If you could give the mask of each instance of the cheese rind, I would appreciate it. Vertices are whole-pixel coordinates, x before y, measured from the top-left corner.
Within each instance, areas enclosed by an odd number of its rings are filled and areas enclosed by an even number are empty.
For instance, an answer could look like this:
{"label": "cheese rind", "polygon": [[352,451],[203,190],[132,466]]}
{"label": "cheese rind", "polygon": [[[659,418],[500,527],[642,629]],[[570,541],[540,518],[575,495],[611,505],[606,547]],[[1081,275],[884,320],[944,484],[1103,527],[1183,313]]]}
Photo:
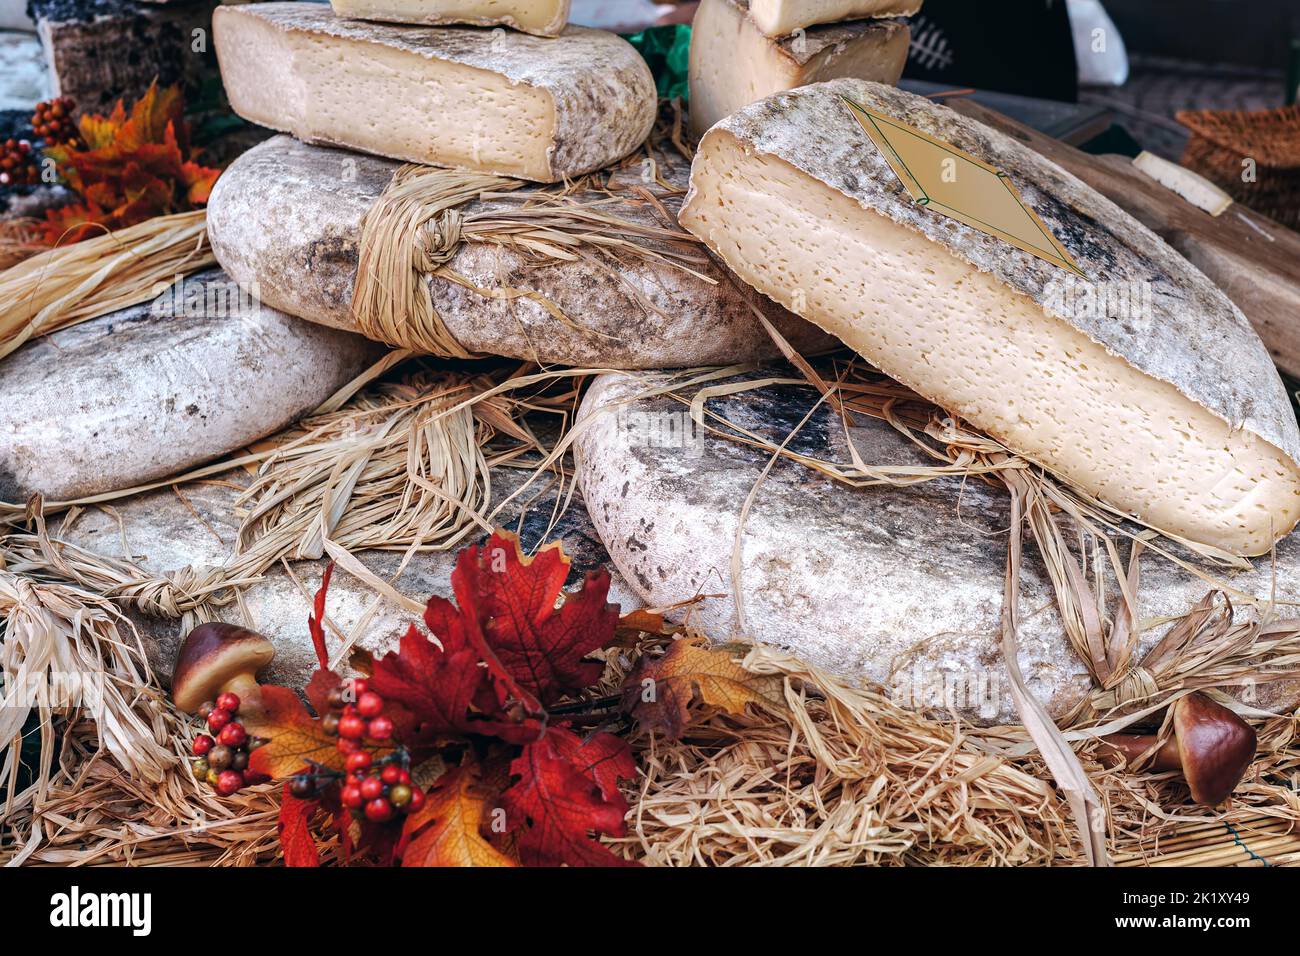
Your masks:
{"label": "cheese rind", "polygon": [[[1068,173],[1000,133],[925,100],[878,84],[840,80],[775,95],[740,111],[710,130],[700,145],[680,221],[751,285],[841,338],[891,375],[1109,504],[1163,531],[1241,554],[1262,554],[1300,519],[1300,431],[1269,355],[1239,310],[1200,273],[1142,225]],[[1076,287],[1070,274],[1007,243],[915,204],[841,97],[894,116],[1003,170],[1088,277]],[[1086,305],[1108,290],[1134,291],[1142,307],[1116,314]]]}
{"label": "cheese rind", "polygon": [[748,16],[746,0],[703,0],[693,20],[689,62],[690,108],[689,115],[692,133],[697,137],[722,118],[773,93],[816,82],[843,77],[854,77],[894,85],[901,76],[907,57],[910,30],[903,20],[866,20],[813,28],[798,36],[777,39],[764,35]]}
{"label": "cheese rind", "polygon": [[282,313],[245,294],[218,269],[192,276],[154,301],[124,309],[31,341],[0,362],[0,501],[22,502],[38,491],[51,503],[126,488],[174,475],[245,446],[287,426],[314,409],[383,354],[383,350],[359,336],[325,328]]}
{"label": "cheese rind", "polygon": [[431,25],[464,24],[479,26],[505,26],[538,36],[557,36],[562,32],[568,20],[570,0],[330,0],[332,8],[339,16],[398,23]]}
{"label": "cheese rind", "polygon": [[245,118],[313,142],[340,145],[396,159],[499,173],[549,183],[598,169],[625,156],[645,139],[653,124],[657,106],[655,84],[646,62],[626,40],[601,31],[571,26],[554,39],[512,32],[449,27],[402,27],[343,19],[315,3],[265,3],[219,7],[214,15],[215,43],[227,94],[235,111]]}
{"label": "cheese rind", "polygon": [[[982,723],[1019,723],[1000,649],[1000,625],[1010,511],[1008,494],[986,483],[954,476],[903,486],[849,487],[787,458],[772,466],[768,449],[714,436],[711,429],[780,444],[794,453],[846,466],[852,461],[842,418],[814,389],[774,385],[730,393],[734,378],[691,386],[658,373],[616,373],[596,377],[582,401],[575,447],[576,476],[589,513],[616,566],[646,606],[665,608],[718,641],[738,634],[776,646],[855,684],[877,684],[904,706],[932,708],[942,717],[951,703],[962,718]],[[1036,547],[1026,546],[1021,570],[1019,664],[1031,691],[1055,717],[1069,714],[1092,688],[1088,671],[1066,638],[1049,573]],[[1210,587],[1197,574],[1147,550],[1136,581],[1137,617],[1143,624],[1133,661],[1161,639],[1173,617],[1188,614]],[[1279,542],[1276,554],[1231,577],[1232,587],[1264,604],[1300,601],[1300,533]],[[858,415],[850,436],[866,463],[924,467],[936,463],[901,433],[878,419]],[[1254,707],[1290,713],[1300,696],[1300,681],[1290,678],[1242,687]],[[705,387],[717,390],[706,403],[705,426],[694,428],[685,410]],[[1113,575],[1102,557],[1103,594],[1112,610],[1119,598]],[[786,379],[788,368],[757,369],[747,379]],[[733,560],[738,562],[744,621],[734,601]],[[1237,620],[1252,619],[1257,609],[1234,598]],[[1060,515],[1068,547],[1078,540],[1067,518]],[[1128,540],[1114,533],[1111,542],[1127,557]],[[668,387],[673,395],[647,393]]]}
{"label": "cheese rind", "polygon": [[784,37],[814,25],[870,17],[910,16],[920,10],[923,0],[750,0],[750,15],[758,29],[769,37]]}
{"label": "cheese rind", "polygon": [[[755,306],[800,348],[816,350],[833,345],[833,339],[737,281],[693,242],[660,251],[691,255],[690,272],[665,263],[627,255],[617,268],[604,268],[590,257],[569,261],[535,257],[513,244],[465,241],[446,266],[482,289],[512,288],[539,294],[496,300],[436,273],[427,279],[432,302],[451,334],[468,350],[569,365],[626,368],[695,366],[776,357],[776,347],[753,317]],[[208,230],[216,258],[243,287],[257,287],[262,300],[289,313],[352,331],[358,329],[350,308],[357,266],[360,224],[398,168],[395,162],[307,144],[279,135],[241,155],[220,177],[207,205]],[[655,167],[633,161],[611,173],[607,191],[569,194],[576,200],[600,200],[603,214],[657,230],[667,225],[655,201],[672,217],[688,183],[689,165],[674,153],[662,153]],[[460,207],[465,217],[517,209],[528,193],[516,191],[510,198],[479,201]],[[571,321],[561,321],[545,307],[556,304]]]}

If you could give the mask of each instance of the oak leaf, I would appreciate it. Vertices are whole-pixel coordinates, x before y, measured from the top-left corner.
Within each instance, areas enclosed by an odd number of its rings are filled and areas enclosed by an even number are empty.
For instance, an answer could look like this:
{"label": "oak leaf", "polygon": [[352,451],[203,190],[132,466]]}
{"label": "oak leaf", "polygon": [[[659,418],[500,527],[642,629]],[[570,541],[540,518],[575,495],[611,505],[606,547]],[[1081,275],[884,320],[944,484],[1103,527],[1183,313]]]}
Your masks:
{"label": "oak leaf", "polygon": [[562,595],[571,562],[559,542],[547,545],[531,557],[525,556],[517,536],[497,530],[482,547],[474,546],[462,552],[452,576],[453,589],[462,612],[472,615],[476,626],[467,631],[495,676],[511,694],[526,703],[534,713],[568,693],[578,692],[599,680],[604,664],[583,659],[610,642],[618,622],[618,606],[606,603],[610,580],[605,569],[587,575],[579,592]]}
{"label": "oak leaf", "polygon": [[475,766],[467,764],[445,774],[419,811],[411,815],[405,824],[404,833],[408,839],[401,854],[402,866],[451,867],[512,867],[518,864],[492,845],[482,834],[484,816],[491,807],[491,793],[482,787]]}
{"label": "oak leaf", "polygon": [[727,648],[702,647],[699,639],[689,638],[673,642],[661,657],[643,656],[625,681],[623,693],[624,707],[647,729],[661,732],[676,740],[691,722],[691,708],[696,703],[741,715],[749,704],[779,708],[783,705],[782,678],[777,675],[759,675],[746,670]]}
{"label": "oak leaf", "polygon": [[274,685],[263,685],[261,689],[261,711],[256,714],[250,713],[243,721],[250,735],[268,738],[268,743],[251,752],[249,762],[250,771],[273,778],[280,778],[297,773],[313,762],[340,772],[344,765],[344,755],[337,750],[337,738],[324,733],[320,721],[311,716],[304,705],[291,689]]}
{"label": "oak leaf", "polygon": [[501,795],[509,829],[517,833],[520,861],[529,866],[585,865],[592,866],[636,865],[617,856],[593,837],[593,833],[620,837],[626,832],[625,817],[629,807],[617,787],[617,780],[633,778],[636,764],[625,740],[602,732],[585,741],[567,729],[550,727],[542,739],[526,745],[509,769],[519,779]]}
{"label": "oak leaf", "polygon": [[320,863],[319,852],[308,824],[318,805],[317,801],[302,800],[293,796],[287,783],[283,789],[281,806],[278,822],[278,833],[285,864],[289,867],[318,867]]}

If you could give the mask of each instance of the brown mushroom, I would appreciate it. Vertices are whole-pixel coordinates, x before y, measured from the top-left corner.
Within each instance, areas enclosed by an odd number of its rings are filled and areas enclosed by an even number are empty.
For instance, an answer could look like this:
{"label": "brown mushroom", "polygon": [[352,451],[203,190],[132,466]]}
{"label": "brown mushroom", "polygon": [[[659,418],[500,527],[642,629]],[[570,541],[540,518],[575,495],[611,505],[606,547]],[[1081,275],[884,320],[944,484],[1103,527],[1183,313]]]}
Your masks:
{"label": "brown mushroom", "polygon": [[172,698],[178,709],[194,714],[204,702],[213,700],[220,694],[229,690],[241,698],[241,714],[256,708],[260,695],[256,674],[271,661],[274,655],[274,647],[268,639],[255,631],[224,623],[209,623],[197,627],[185,638],[178,652],[172,679]]}
{"label": "brown mushroom", "polygon": [[1197,692],[1182,697],[1173,706],[1173,736],[1160,744],[1156,735],[1112,735],[1101,738],[1103,746],[1098,754],[1111,759],[1122,758],[1127,765],[1134,766],[1149,752],[1156,748],[1145,768],[1155,771],[1181,771],[1188,784],[1193,799],[1203,805],[1214,806],[1224,801],[1240,781],[1254,758],[1256,750],[1256,731],[1234,712],[1201,693]]}

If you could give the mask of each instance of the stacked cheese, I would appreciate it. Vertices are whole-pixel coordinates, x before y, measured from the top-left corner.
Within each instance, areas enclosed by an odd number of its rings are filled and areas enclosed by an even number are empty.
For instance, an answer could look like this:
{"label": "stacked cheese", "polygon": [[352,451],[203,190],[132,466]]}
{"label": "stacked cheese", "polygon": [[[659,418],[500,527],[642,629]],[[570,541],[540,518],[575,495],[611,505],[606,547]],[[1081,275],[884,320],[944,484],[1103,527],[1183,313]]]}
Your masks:
{"label": "stacked cheese", "polygon": [[730,114],[773,93],[836,78],[856,78],[895,84],[901,75],[909,49],[910,31],[905,21],[897,18],[917,12],[923,0],[703,0],[695,17],[691,42],[689,68],[691,130],[696,137]]}
{"label": "stacked cheese", "polygon": [[[540,182],[555,182],[596,170],[626,156],[645,139],[655,119],[656,93],[652,74],[634,47],[612,33],[565,25],[568,2],[490,2],[479,0],[335,0],[337,15],[318,3],[279,2],[219,7],[214,16],[215,45],[231,106],[243,117],[309,141],[348,147],[395,159],[502,174]],[[407,23],[403,25],[348,18],[354,16]],[[450,23],[480,26],[423,26]]]}

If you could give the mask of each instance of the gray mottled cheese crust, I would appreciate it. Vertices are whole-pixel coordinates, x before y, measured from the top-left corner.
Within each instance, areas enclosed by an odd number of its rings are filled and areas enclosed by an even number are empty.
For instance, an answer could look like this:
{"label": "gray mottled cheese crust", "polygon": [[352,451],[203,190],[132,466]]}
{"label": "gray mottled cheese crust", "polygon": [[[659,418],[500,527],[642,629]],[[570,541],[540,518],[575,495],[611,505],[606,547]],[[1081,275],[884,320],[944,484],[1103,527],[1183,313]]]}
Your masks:
{"label": "gray mottled cheese crust", "polygon": [[767,36],[784,37],[811,26],[869,17],[909,16],[921,10],[923,0],[750,0],[751,15],[759,29]]}
{"label": "gray mottled cheese crust", "polygon": [[[905,487],[850,488],[784,459],[762,481],[744,526],[742,584],[748,637],[782,647],[851,681],[881,685],[903,703],[942,710],[942,689],[955,693],[958,716],[981,723],[1019,723],[1001,653],[999,626],[1010,515],[1007,494],[976,479],[947,478]],[[667,397],[644,399],[636,396],[668,380],[662,373],[603,375],[594,382],[581,407],[577,476],[592,520],[622,575],[649,607],[666,607],[703,593],[728,595],[690,605],[690,621],[719,641],[739,633],[731,579],[732,548],[742,507],[770,458],[770,453],[709,435],[666,441],[684,430],[667,428],[662,415],[680,423],[684,405]],[[1090,677],[1065,637],[1046,570],[1028,533],[1023,557],[1019,662],[1032,692],[1057,716],[1064,715],[1090,691]],[[817,397],[807,386],[782,386],[710,399],[706,409],[747,432],[780,444],[800,422]],[[1149,552],[1142,558],[1138,592],[1139,616],[1151,627],[1141,637],[1142,653],[1154,645],[1167,627],[1160,618],[1186,614],[1211,588],[1196,576]],[[934,464],[888,424],[860,416],[852,437],[866,464],[903,466]],[[848,465],[850,457],[840,417],[824,404],[790,442],[790,451]],[[1300,600],[1300,534],[1278,544],[1276,578],[1279,602]],[[1288,713],[1300,698],[1300,681],[1260,681],[1241,695],[1255,706]],[[1230,585],[1267,602],[1274,582],[1270,560],[1261,557],[1253,570],[1229,578]],[[776,368],[754,376],[789,374]],[[1106,594],[1115,600],[1113,575]],[[1126,560],[1129,545],[1116,540]]]}
{"label": "gray mottled cheese crust", "polygon": [[864,20],[814,27],[792,37],[775,38],[764,35],[749,17],[747,0],[703,0],[693,20],[689,65],[691,95],[689,116],[692,133],[697,137],[721,119],[747,105],[778,91],[840,77],[854,77],[894,85],[901,75],[908,55],[910,31],[906,21],[886,19]]}
{"label": "gray mottled cheese crust", "polygon": [[[512,248],[469,241],[447,265],[482,288],[511,287],[538,291],[564,311],[574,324],[562,323],[533,298],[491,299],[437,275],[427,281],[435,306],[451,332],[467,350],[577,366],[632,368],[702,365],[774,357],[777,351],[752,314],[751,302],[803,349],[818,350],[834,343],[829,336],[749,289],[702,253],[694,267],[706,280],[662,264],[631,260],[617,271],[601,271],[585,263],[533,259]],[[361,221],[398,167],[393,162],[300,143],[281,135],[238,157],[218,181],[208,205],[209,233],[217,259],[242,285],[257,285],[262,299],[289,313],[346,329],[356,329],[350,310]],[[614,173],[614,184],[627,200],[603,206],[605,213],[662,228],[662,213],[629,189],[647,187],[671,213],[680,205],[681,194],[641,180],[641,165]],[[662,155],[658,173],[677,189],[685,189],[689,169],[683,160]],[[487,203],[471,203],[465,212],[495,208]],[[499,207],[518,205],[507,199]]]}
{"label": "gray mottled cheese crust", "polygon": [[[65,526],[52,519],[49,526],[54,537],[108,557],[127,559],[155,575],[173,574],[186,567],[201,569],[223,566],[229,559],[240,525],[234,513],[237,487],[248,479],[239,473],[228,473],[220,482],[184,485],[184,501],[170,489],[136,495],[112,504],[112,512],[86,508]],[[318,666],[305,623],[327,561],[291,561],[292,568],[302,587],[279,564],[244,592],[247,620],[234,602],[220,611],[220,620],[254,627],[271,638],[277,653],[262,680],[301,690]],[[556,497],[539,480],[507,507],[500,524],[518,532],[525,549],[560,540],[571,560],[570,586],[577,584],[586,572],[610,565],[608,556],[590,523],[580,497],[576,495],[554,528],[547,530]],[[424,603],[432,594],[451,598],[450,576],[458,551],[418,552],[403,569],[401,551],[358,551],[356,557],[405,596]],[[373,590],[347,573],[336,568],[328,595],[328,620],[343,633],[349,633],[376,600]],[[168,680],[183,633],[179,621],[152,617],[130,608],[127,612],[144,636],[150,662],[163,680]],[[378,655],[392,650],[414,615],[382,599],[357,645]],[[525,477],[518,469],[493,468],[492,488],[499,501],[519,487]],[[612,566],[609,600],[629,612],[641,603]],[[332,653],[341,646],[340,635],[327,628],[326,641]],[[520,525],[521,502],[529,502]]]}
{"label": "gray mottled cheese crust", "polygon": [[235,450],[283,428],[317,406],[382,354],[383,350],[359,336],[315,325],[239,298],[239,289],[218,270],[187,279],[186,286],[204,305],[191,315],[154,314],[151,303],[125,309],[30,342],[0,363],[0,501],[21,502],[37,491],[49,501],[66,500],[129,487],[173,475]]}
{"label": "gray mottled cheese crust", "polygon": [[[1300,512],[1300,437],[1288,398],[1264,347],[1239,310],[1208,279],[1141,224],[1065,171],[1002,134],[924,99],[872,82],[837,80],[778,94],[745,108],[711,129],[700,145],[680,220],[754,287],[843,339],[891,375],[1108,503],[1163,530],[1242,554],[1259,554],[1294,527]],[[1077,261],[1086,280],[914,202],[840,98],[844,94],[984,159],[1008,175],[1031,207]],[[1136,291],[1141,308],[1114,311],[1089,305],[1110,290]]]}
{"label": "gray mottled cheese crust", "polygon": [[307,141],[350,147],[383,156],[449,167],[483,170],[549,183],[598,169],[627,155],[645,139],[653,124],[657,105],[654,78],[635,48],[614,34],[574,26],[552,39],[512,31],[448,27],[405,27],[339,18],[322,4],[281,2],[218,7],[214,15],[215,45],[231,107],[246,119],[287,132]]}
{"label": "gray mottled cheese crust", "polygon": [[443,25],[448,24],[468,24],[478,26],[503,26],[540,36],[556,36],[563,30],[568,20],[570,0],[331,0],[332,9],[340,16],[409,24]]}

